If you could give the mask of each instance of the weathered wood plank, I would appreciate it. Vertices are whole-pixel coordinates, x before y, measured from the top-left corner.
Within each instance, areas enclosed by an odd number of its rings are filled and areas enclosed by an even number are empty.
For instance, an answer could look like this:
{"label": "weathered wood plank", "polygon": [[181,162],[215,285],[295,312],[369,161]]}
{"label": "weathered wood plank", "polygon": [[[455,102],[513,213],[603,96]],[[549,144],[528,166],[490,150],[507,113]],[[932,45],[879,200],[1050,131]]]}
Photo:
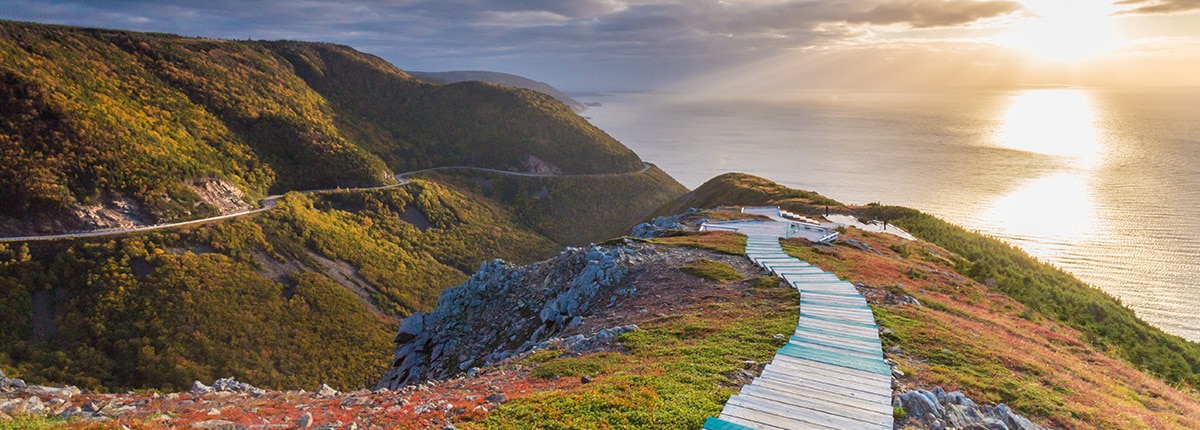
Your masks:
{"label": "weathered wood plank", "polygon": [[839,403],[839,399],[797,396],[786,393],[767,390],[760,387],[746,387],[739,395],[745,397],[762,399],[793,407],[831,415],[855,421],[871,426],[888,426],[892,424],[891,410],[888,410],[886,415],[882,412],[862,409],[851,407],[843,403]]}
{"label": "weathered wood plank", "polygon": [[836,427],[831,427],[817,424],[790,417],[785,417],[763,412],[749,408],[735,402],[731,403],[727,402],[726,409],[722,411],[721,418],[729,421],[742,423],[746,422],[755,423],[754,427],[774,430],[775,429],[793,430],[800,429],[836,429]]}
{"label": "weathered wood plank", "polygon": [[856,370],[814,361],[785,356],[779,356],[770,364],[780,372],[796,374],[798,379],[823,379],[835,384],[839,384],[843,386],[862,386],[879,393],[890,392],[891,386],[891,380],[890,376]]}
{"label": "weathered wood plank", "polygon": [[890,404],[890,396],[883,396],[872,388],[863,386],[849,387],[839,385],[833,381],[808,379],[784,378],[784,374],[770,373],[760,377],[765,381],[786,385],[798,390],[808,390],[820,392],[835,396],[857,399],[867,402],[886,404]]}
{"label": "weathered wood plank", "polygon": [[834,415],[824,411],[816,411],[798,407],[771,399],[755,398],[748,398],[741,396],[732,396],[729,402],[740,405],[748,409],[780,417],[794,417],[799,418],[806,422],[828,427],[844,429],[865,429],[882,428],[866,423]]}
{"label": "weathered wood plank", "polygon": [[876,345],[869,345],[865,346],[857,343],[852,343],[847,341],[820,339],[813,336],[793,336],[789,337],[789,342],[811,346],[819,346],[837,349],[835,352],[846,351],[866,357],[882,359],[882,350]]}
{"label": "weathered wood plank", "polygon": [[892,413],[892,407],[888,404],[884,404],[880,402],[830,394],[825,392],[801,386],[794,386],[767,379],[760,381],[756,380],[753,384],[744,386],[742,392],[759,389],[803,399],[808,398],[817,398],[840,404],[849,407],[877,413]]}
{"label": "weathered wood plank", "polygon": [[803,397],[816,397],[834,400],[843,404],[857,408],[872,411],[890,413],[892,409],[890,403],[885,403],[876,399],[868,398],[867,399],[834,394],[802,385],[793,385],[770,379],[763,379],[761,380],[756,380],[751,384],[743,387],[744,390],[750,387],[759,387],[778,392],[784,392],[794,396]]}

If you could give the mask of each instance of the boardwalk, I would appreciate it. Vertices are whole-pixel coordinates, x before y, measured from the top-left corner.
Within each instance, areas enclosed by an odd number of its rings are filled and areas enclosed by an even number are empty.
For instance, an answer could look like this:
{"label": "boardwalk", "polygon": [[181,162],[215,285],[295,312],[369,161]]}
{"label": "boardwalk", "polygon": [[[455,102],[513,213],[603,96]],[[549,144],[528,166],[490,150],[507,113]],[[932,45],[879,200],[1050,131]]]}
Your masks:
{"label": "boardwalk", "polygon": [[699,227],[703,231],[735,231],[751,237],[761,237],[782,238],[803,237],[814,243],[829,243],[838,238],[840,234],[829,226],[823,226],[817,221],[783,211],[776,207],[748,207],[742,209],[742,213],[764,216],[770,220],[739,220],[715,222],[708,222]]}
{"label": "boardwalk", "polygon": [[[778,240],[788,232],[787,220],[766,214],[774,221],[748,221],[742,226],[725,224],[748,234],[746,253],[754,262],[782,278],[801,292],[800,315],[796,330],[759,377],[728,400],[719,418],[709,418],[704,427],[709,430],[780,429],[891,429],[893,424],[891,400],[891,369],[883,360],[878,330],[869,306],[853,286],[831,274],[784,253]],[[778,208],[747,208],[746,212],[759,213],[773,211],[778,215]]]}

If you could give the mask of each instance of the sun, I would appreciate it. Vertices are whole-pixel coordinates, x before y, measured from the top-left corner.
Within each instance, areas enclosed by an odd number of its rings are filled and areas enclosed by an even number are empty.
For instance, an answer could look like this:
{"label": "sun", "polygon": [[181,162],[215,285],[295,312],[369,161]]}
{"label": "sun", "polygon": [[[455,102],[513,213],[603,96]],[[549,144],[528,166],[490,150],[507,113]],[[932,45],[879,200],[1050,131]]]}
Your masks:
{"label": "sun", "polygon": [[1039,59],[1057,62],[1077,62],[1090,59],[1116,48],[1118,44],[1114,31],[1111,15],[1113,11],[1111,2],[1092,0],[1021,0],[1032,15],[1022,19],[1007,33],[993,38],[995,43],[1024,51]]}

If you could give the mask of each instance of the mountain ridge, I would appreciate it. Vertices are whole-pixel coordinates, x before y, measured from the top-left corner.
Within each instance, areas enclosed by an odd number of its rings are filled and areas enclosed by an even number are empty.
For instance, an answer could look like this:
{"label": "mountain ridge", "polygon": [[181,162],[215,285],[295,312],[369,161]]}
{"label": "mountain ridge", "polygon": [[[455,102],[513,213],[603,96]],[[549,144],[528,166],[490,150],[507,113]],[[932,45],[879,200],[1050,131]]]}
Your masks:
{"label": "mountain ridge", "polygon": [[508,73],[485,71],[457,71],[427,72],[409,71],[408,73],[416,78],[436,83],[448,84],[466,81],[479,81],[508,86],[527,89],[544,93],[564,103],[576,113],[580,113],[586,110],[587,106],[547,83]]}
{"label": "mountain ridge", "polygon": [[[568,173],[628,173],[642,168],[641,160],[631,151],[548,96],[531,91],[474,83],[431,86],[376,57],[330,43],[234,41],[1,21],[0,30],[0,77],[5,91],[0,92],[0,138],[8,164],[0,169],[0,229],[7,233],[65,231],[130,224],[184,220],[220,214],[225,209],[218,201],[249,201],[290,190],[390,184],[392,172],[455,164],[523,171],[547,170]],[[238,191],[226,196],[209,196],[190,184],[195,181],[217,182],[216,188]]]}

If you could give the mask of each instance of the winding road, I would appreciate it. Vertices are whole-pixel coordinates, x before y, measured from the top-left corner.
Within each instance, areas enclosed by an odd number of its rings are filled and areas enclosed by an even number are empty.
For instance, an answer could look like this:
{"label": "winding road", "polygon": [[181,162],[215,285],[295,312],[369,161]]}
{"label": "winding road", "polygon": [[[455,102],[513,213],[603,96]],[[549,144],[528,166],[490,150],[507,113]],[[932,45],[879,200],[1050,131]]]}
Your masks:
{"label": "winding road", "polygon": [[[106,229],[81,232],[46,235],[7,237],[0,237],[0,242],[46,241],[51,240],[105,236],[179,227],[238,217],[271,210],[277,206],[277,201],[284,195],[272,195],[261,200],[261,208],[195,220],[120,229]],[[412,175],[441,170],[469,170],[502,174],[524,177],[596,177],[643,174],[655,166],[650,163],[644,163],[644,168],[636,172],[618,173],[583,174],[566,175],[560,174],[543,174],[507,171],[503,170],[470,166],[443,166],[400,173],[393,175],[398,183],[377,187],[355,188],[340,188],[294,191],[303,194],[313,194],[335,192],[366,191],[387,189],[402,186],[409,183],[407,177]]]}

